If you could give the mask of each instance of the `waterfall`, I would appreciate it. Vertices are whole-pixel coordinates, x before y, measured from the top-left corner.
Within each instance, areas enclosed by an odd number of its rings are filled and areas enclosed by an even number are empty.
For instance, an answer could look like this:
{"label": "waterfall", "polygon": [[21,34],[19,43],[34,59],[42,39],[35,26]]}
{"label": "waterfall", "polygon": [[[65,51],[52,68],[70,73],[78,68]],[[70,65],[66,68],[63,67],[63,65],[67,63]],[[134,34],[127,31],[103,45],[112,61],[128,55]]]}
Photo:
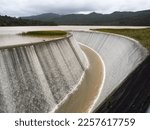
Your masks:
{"label": "waterfall", "polygon": [[4,48],[0,48],[0,112],[51,112],[59,104],[63,101],[65,97],[75,89],[86,69],[87,65],[86,57],[75,40],[74,40],[72,36],[67,37],[67,38],[40,43],[35,43],[28,45],[24,45],[14,46]]}

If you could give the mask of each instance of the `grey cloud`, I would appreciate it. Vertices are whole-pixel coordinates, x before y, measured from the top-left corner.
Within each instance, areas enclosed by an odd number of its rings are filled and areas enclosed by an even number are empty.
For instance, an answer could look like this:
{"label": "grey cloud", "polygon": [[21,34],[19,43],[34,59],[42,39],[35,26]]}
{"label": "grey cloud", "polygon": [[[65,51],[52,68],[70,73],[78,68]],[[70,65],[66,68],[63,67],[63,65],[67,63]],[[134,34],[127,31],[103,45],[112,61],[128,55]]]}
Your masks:
{"label": "grey cloud", "polygon": [[1,11],[0,13],[1,15],[20,16],[34,15],[43,13],[52,12],[61,14],[65,14],[83,12],[89,12],[94,11],[102,13],[110,13],[114,11],[134,11],[148,9],[150,8],[150,1],[148,0],[0,0],[0,7]]}

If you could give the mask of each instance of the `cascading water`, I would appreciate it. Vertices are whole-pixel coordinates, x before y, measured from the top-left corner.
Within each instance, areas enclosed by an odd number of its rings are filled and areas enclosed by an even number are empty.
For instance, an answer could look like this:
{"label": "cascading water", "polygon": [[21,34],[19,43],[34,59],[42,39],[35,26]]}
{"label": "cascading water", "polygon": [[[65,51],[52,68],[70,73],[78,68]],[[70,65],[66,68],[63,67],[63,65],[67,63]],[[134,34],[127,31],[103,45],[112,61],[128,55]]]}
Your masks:
{"label": "cascading water", "polygon": [[143,47],[136,41],[130,38],[114,34],[100,32],[86,31],[71,31],[76,40],[92,48],[99,53],[103,60],[105,65],[106,71],[106,75],[104,85],[103,87],[100,95],[95,106],[94,106],[93,110],[97,108],[109,95],[110,94],[117,88],[136,67],[144,61],[148,54],[148,51]]}
{"label": "cascading water", "polygon": [[21,45],[15,47],[3,48],[0,49],[0,112],[51,112],[59,104],[63,101],[66,96],[73,91],[81,79],[88,65],[86,58],[83,53],[79,46],[71,36],[67,38],[36,44],[24,46],[26,45],[21,46]]}

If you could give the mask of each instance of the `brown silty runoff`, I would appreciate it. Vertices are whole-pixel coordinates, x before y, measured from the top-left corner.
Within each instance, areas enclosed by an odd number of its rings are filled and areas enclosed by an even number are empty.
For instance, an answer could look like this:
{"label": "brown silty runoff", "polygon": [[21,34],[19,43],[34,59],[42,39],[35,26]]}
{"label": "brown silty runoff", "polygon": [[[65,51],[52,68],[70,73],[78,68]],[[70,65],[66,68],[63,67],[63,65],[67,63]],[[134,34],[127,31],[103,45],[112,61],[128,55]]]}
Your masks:
{"label": "brown silty runoff", "polygon": [[85,46],[81,45],[82,50],[83,50],[87,57],[90,65],[88,69],[86,70],[85,75],[80,85],[79,85],[77,90],[69,96],[67,100],[60,106],[59,107],[55,112],[61,113],[66,112],[70,113],[83,112],[90,112],[91,109],[94,104],[96,99],[99,94],[100,90],[101,89],[104,78],[104,67],[100,58],[94,51]]}

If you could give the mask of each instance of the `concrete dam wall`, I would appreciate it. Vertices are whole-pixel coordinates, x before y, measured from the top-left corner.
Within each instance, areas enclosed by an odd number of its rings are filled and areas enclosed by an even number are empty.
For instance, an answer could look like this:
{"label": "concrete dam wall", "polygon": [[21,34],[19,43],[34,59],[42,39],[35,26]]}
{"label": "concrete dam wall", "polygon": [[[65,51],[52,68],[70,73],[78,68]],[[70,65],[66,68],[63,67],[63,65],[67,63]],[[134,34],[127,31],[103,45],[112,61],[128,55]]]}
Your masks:
{"label": "concrete dam wall", "polygon": [[122,36],[108,33],[92,32],[93,31],[86,32],[88,31],[71,31],[71,32],[77,41],[81,43],[85,44],[90,47],[97,51],[102,58],[104,62],[105,66],[106,75],[103,88],[102,88],[99,96],[95,106],[93,107],[93,111],[112,93],[115,89],[119,87],[122,82],[123,81],[124,81],[131,72],[136,69],[138,65],[142,63],[147,56],[148,54],[147,50],[144,48],[136,41],[127,37]]}
{"label": "concrete dam wall", "polygon": [[81,83],[78,87],[78,89],[68,96],[68,97],[63,104],[58,107],[55,112],[63,113],[66,112],[71,113],[88,112],[92,112],[93,107],[94,107],[97,100],[97,97],[99,97],[100,91],[103,86],[104,81],[105,77],[105,68],[101,58],[98,53],[97,53],[92,49],[86,46],[87,45],[80,44],[81,49],[83,50],[87,57],[89,62],[89,66],[87,70],[85,71],[85,75],[83,78]]}
{"label": "concrete dam wall", "polygon": [[0,48],[0,112],[50,112],[54,110],[58,105],[62,103],[69,93],[71,93],[77,87],[81,80],[84,75],[84,73],[88,66],[88,62],[84,54],[77,43],[75,41],[71,35],[66,38],[60,39],[47,42],[37,43],[25,45],[19,45],[3,47]]}
{"label": "concrete dam wall", "polygon": [[144,48],[136,41],[127,37],[108,33],[104,33],[88,31],[71,31],[72,35],[67,36],[67,37],[49,41],[45,41],[37,43],[13,45],[14,46],[1,46],[0,49],[0,112],[74,112],[94,112],[101,103],[116,89],[125,81],[130,74],[132,72],[144,61],[148,54],[147,50]]}

